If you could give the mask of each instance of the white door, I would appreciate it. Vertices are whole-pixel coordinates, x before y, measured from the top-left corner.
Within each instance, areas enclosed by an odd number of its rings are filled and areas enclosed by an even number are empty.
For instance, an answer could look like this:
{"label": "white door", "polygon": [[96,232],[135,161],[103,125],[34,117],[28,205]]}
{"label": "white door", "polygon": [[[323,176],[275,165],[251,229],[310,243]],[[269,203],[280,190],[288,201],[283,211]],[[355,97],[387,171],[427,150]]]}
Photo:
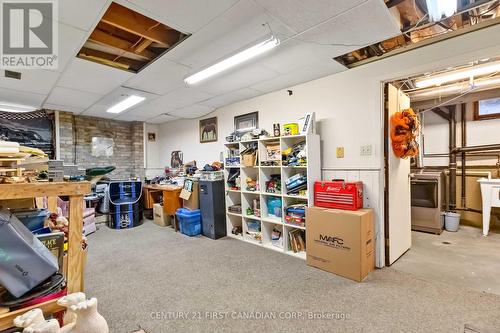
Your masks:
{"label": "white door", "polygon": [[385,242],[388,249],[386,252],[388,264],[392,264],[411,247],[411,210],[410,177],[410,159],[401,159],[395,156],[392,149],[390,135],[390,119],[393,114],[399,111],[410,107],[410,98],[405,94],[389,83],[388,88],[387,113],[388,128],[387,163],[387,174],[386,184],[388,192],[386,196],[387,203],[386,210],[387,218],[386,228],[388,228],[385,236],[389,239]]}

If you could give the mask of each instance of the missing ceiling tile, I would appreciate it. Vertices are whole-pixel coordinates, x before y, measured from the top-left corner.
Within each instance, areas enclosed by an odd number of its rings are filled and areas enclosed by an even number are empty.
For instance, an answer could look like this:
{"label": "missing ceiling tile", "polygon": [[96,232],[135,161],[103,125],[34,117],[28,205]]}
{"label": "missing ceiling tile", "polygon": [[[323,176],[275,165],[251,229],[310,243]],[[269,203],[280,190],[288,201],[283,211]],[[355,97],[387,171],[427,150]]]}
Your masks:
{"label": "missing ceiling tile", "polygon": [[189,35],[181,32],[119,4],[112,2],[92,33],[79,52],[78,57],[116,68],[136,73],[186,39]]}

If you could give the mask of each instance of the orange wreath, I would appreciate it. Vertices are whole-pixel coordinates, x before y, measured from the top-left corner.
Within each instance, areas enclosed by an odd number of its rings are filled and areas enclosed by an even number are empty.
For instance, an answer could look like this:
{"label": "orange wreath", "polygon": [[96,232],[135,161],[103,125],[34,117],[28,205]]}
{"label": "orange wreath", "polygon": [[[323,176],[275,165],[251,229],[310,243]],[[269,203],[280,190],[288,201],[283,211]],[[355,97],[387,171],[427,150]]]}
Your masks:
{"label": "orange wreath", "polygon": [[419,133],[420,125],[419,119],[416,113],[410,108],[395,113],[391,118],[391,138],[393,151],[396,156],[404,159],[418,155],[419,147],[417,139]]}

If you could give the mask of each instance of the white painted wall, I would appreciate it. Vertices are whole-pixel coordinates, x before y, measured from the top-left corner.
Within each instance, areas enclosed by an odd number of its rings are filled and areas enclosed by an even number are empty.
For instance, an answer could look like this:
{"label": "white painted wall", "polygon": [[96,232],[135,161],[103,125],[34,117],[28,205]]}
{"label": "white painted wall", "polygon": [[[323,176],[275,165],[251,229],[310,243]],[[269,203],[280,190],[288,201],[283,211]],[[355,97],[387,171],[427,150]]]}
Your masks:
{"label": "white painted wall", "polygon": [[[432,112],[426,112],[424,116],[423,126],[424,146],[424,150],[425,154],[447,154],[449,150],[449,126],[447,121]],[[475,121],[473,119],[473,103],[467,103],[467,146],[492,144],[496,144],[500,143],[500,119]],[[424,157],[424,166],[444,166],[448,165],[449,161],[448,157]],[[495,165],[498,159],[485,158],[468,159],[469,165]],[[457,146],[461,145],[460,111],[457,115]]]}
{"label": "white painted wall", "polygon": [[[382,267],[384,263],[383,231],[383,160],[382,87],[381,82],[460,64],[477,59],[500,55],[500,45],[497,40],[500,33],[500,25],[434,44],[347,71],[293,87],[294,95],[289,97],[285,90],[275,92],[220,108],[206,117],[217,116],[219,123],[219,142],[203,144],[199,144],[198,124],[199,120],[180,120],[160,125],[160,147],[162,163],[168,163],[170,152],[174,150],[183,150],[185,161],[196,159],[199,165],[218,159],[226,136],[233,128],[233,116],[259,110],[259,126],[269,130],[274,122],[282,123],[293,120],[307,112],[315,111],[322,143],[322,163],[323,175],[326,180],[338,172],[361,174],[370,173],[377,180],[366,190],[371,193],[370,204],[376,211],[377,266]],[[360,156],[360,145],[371,144],[373,148],[373,155],[368,157]],[[334,152],[337,146],[345,146],[345,159],[337,159]]]}
{"label": "white painted wall", "polygon": [[[146,177],[151,178],[155,176],[163,174],[165,164],[163,162],[161,158],[160,147],[160,130],[159,125],[153,124],[145,124],[144,134],[145,150],[145,157]],[[156,142],[149,142],[148,137],[148,133],[156,133]]]}

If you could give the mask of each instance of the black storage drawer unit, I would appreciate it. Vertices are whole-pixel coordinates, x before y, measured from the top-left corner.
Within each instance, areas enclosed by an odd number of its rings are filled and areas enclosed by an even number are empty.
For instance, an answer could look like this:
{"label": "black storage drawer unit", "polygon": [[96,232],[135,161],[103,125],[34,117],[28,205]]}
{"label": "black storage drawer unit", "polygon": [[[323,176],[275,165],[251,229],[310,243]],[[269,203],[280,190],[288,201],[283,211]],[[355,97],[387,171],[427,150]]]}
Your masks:
{"label": "black storage drawer unit", "polygon": [[200,180],[199,192],[200,200],[200,208],[202,216],[202,232],[204,236],[214,239],[225,237],[227,235],[225,215],[225,203],[224,182],[223,180],[217,181]]}

